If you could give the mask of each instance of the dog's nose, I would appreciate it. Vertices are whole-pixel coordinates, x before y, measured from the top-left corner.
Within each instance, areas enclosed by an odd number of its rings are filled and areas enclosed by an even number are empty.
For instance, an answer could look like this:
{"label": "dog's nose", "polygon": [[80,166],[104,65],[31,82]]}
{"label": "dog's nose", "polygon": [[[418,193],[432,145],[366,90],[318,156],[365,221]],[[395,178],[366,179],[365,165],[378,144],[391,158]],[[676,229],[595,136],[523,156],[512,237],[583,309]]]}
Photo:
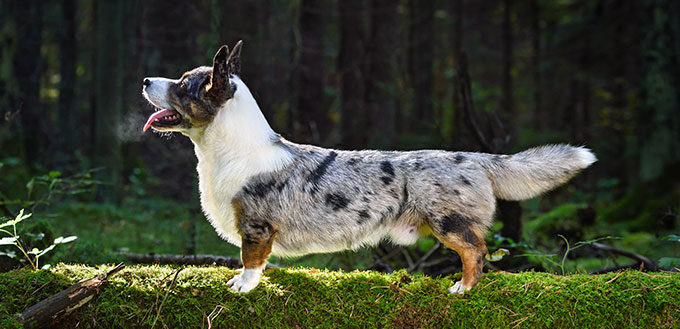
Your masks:
{"label": "dog's nose", "polygon": [[151,81],[147,78],[146,77],[143,81],[143,85],[145,86],[149,86],[151,83]]}

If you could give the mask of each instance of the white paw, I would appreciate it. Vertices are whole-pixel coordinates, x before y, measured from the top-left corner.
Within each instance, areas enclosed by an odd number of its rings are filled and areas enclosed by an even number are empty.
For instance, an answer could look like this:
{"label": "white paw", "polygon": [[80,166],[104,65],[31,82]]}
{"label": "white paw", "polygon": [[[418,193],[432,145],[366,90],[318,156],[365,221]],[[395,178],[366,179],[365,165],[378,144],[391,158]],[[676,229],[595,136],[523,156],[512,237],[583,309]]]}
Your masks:
{"label": "white paw", "polygon": [[452,294],[463,294],[470,289],[469,287],[465,287],[462,283],[462,281],[458,281],[451,287],[447,290]]}
{"label": "white paw", "polygon": [[242,274],[235,275],[232,279],[227,282],[227,286],[231,287],[232,290],[239,293],[246,293],[252,290],[258,285],[262,271],[258,269],[244,269]]}

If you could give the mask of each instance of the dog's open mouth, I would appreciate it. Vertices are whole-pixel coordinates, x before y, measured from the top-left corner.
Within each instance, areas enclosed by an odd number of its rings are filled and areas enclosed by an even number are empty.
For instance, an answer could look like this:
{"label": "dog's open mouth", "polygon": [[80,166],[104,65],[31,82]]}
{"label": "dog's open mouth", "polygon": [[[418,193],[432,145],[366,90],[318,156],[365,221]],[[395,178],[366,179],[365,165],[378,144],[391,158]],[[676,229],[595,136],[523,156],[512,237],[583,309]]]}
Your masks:
{"label": "dog's open mouth", "polygon": [[182,118],[180,114],[176,111],[167,109],[162,109],[157,111],[150,116],[144,126],[143,131],[145,132],[148,128],[152,126],[156,128],[176,126],[182,122]]}

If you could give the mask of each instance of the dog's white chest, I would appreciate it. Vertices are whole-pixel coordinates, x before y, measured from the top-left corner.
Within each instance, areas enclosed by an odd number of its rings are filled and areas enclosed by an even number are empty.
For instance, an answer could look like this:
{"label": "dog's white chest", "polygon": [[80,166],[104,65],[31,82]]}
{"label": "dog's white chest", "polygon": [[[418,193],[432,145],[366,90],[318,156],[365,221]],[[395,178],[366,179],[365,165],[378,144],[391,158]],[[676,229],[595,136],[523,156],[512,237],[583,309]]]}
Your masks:
{"label": "dog's white chest", "polygon": [[201,205],[208,220],[215,229],[220,237],[237,246],[241,247],[241,239],[238,233],[235,221],[235,213],[231,201],[233,197],[243,186],[245,179],[237,177],[231,177],[225,174],[229,168],[220,168],[211,163],[204,162],[199,162],[198,168]]}

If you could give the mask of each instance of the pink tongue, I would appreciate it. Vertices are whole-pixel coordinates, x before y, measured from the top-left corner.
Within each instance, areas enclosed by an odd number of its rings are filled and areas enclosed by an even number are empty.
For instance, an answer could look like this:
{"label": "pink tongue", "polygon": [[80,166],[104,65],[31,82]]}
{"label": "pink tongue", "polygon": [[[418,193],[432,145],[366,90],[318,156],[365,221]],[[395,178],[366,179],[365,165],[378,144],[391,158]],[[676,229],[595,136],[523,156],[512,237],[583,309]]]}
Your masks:
{"label": "pink tongue", "polygon": [[166,109],[163,109],[152,114],[148,119],[145,125],[144,124],[143,132],[145,132],[152,124],[155,120],[156,119],[171,115],[175,113],[175,111]]}

